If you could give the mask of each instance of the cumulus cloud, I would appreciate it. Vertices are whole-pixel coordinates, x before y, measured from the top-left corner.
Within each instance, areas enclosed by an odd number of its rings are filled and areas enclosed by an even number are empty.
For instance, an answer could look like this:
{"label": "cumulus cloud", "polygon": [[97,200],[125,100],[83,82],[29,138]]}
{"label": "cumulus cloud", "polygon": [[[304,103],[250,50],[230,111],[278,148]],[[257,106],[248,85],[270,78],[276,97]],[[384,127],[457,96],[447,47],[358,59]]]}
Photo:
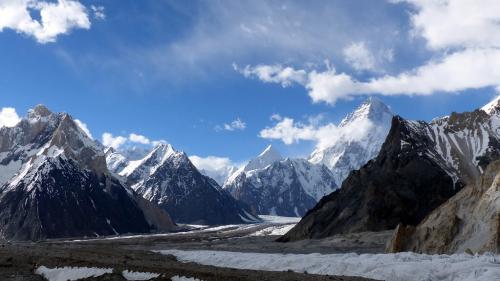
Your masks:
{"label": "cumulus cloud", "polygon": [[271,127],[267,127],[259,132],[259,136],[262,138],[274,140],[280,140],[285,144],[290,145],[302,141],[311,141],[315,143],[317,149],[322,149],[331,146],[341,139],[354,141],[364,138],[370,130],[374,128],[373,123],[367,119],[360,119],[353,122],[346,126],[339,127],[332,123],[320,124],[317,118],[308,118],[308,123],[296,122],[293,118],[285,117]]}
{"label": "cumulus cloud", "polygon": [[89,129],[88,128],[87,124],[78,119],[74,119],[75,123],[79,126],[82,131],[84,131],[89,138],[93,139],[93,137]]}
{"label": "cumulus cloud", "polygon": [[145,136],[133,133],[132,133],[130,134],[129,135],[128,140],[132,142],[138,143],[146,145],[151,144],[151,141],[146,137]]}
{"label": "cumulus cloud", "polygon": [[255,77],[264,82],[271,83],[280,83],[283,87],[287,87],[295,83],[303,84],[306,80],[307,74],[305,70],[296,70],[291,67],[284,67],[280,65],[258,65],[254,67],[250,67],[248,64],[245,68],[241,69],[235,64],[233,64],[233,68],[248,78]]}
{"label": "cumulus cloud", "polygon": [[224,123],[223,125],[219,125],[215,126],[215,130],[218,131],[223,131],[223,130],[227,131],[244,130],[246,127],[246,123],[239,118],[238,118],[233,121],[229,123]]}
{"label": "cumulus cloud", "polygon": [[225,181],[236,169],[235,165],[229,158],[225,157],[210,156],[204,157],[193,155],[194,156],[189,156],[189,158],[193,164],[199,171],[205,175],[210,177],[217,181],[221,186]]}
{"label": "cumulus cloud", "polygon": [[[6,29],[11,29],[19,33],[34,37],[38,42],[43,44],[56,41],[56,38],[60,35],[69,33],[72,29],[89,29],[91,25],[85,6],[79,2],[74,0],[60,0],[54,2],[35,0],[0,0],[0,32]],[[31,17],[33,13],[39,14],[40,19]]]}
{"label": "cumulus cloud", "polygon": [[366,46],[364,42],[355,42],[350,44],[343,49],[344,60],[354,68],[354,69],[359,71],[364,70],[370,70],[374,69],[375,65],[375,59],[373,55],[370,51]]}
{"label": "cumulus cloud", "polygon": [[110,132],[105,132],[102,136],[102,142],[104,146],[112,147],[116,149],[119,149],[124,146],[130,146],[138,144],[148,146],[155,146],[162,143],[168,143],[164,140],[152,140],[146,136],[134,133],[131,133],[127,136],[113,136]]}
{"label": "cumulus cloud", "polygon": [[127,140],[128,139],[122,136],[114,136],[110,133],[106,132],[107,133],[103,133],[102,137],[102,141],[103,145],[107,147],[111,147],[115,149],[119,149],[122,145],[126,143]]}
{"label": "cumulus cloud", "polygon": [[500,47],[500,29],[499,25],[500,15],[500,6],[497,0],[442,0],[438,1],[420,0],[402,0],[394,2],[406,2],[415,6],[418,11],[410,16],[411,18],[415,35],[419,35],[426,39],[428,46],[432,49],[440,49],[453,47],[462,48],[496,48]]}
{"label": "cumulus cloud", "polygon": [[14,127],[21,119],[18,115],[15,109],[10,107],[5,107],[0,110],[0,128],[5,126],[6,127]]}

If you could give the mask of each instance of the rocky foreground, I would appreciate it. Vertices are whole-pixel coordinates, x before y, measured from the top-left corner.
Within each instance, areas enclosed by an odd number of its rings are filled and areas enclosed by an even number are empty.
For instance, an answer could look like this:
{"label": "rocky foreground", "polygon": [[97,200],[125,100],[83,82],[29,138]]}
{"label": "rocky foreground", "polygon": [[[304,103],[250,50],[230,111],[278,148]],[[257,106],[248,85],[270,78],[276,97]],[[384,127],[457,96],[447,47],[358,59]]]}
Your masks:
{"label": "rocky foreground", "polygon": [[173,234],[145,235],[73,241],[49,241],[34,243],[4,243],[0,245],[0,280],[14,281],[21,280],[45,280],[39,275],[35,274],[35,270],[42,266],[52,268],[69,266],[73,267],[112,268],[113,273],[83,280],[125,280],[121,273],[125,270],[139,272],[153,272],[161,275],[151,280],[169,280],[175,276],[185,276],[207,281],[216,280],[331,280],[355,281],[372,280],[356,277],[319,275],[286,271],[270,271],[235,269],[180,262],[174,256],[155,253],[154,250],[167,249],[211,249],[241,251],[254,251],[258,249],[276,252],[293,252],[314,251],[320,249],[329,249],[333,252],[336,244],[338,249],[348,251],[345,245],[351,245],[350,249],[362,249],[364,243],[370,252],[383,250],[384,244],[390,234],[385,234],[375,240],[380,242],[359,241],[368,239],[359,236],[342,239],[338,238],[312,243],[308,246],[298,244],[292,247],[293,242],[287,244],[274,242],[277,236],[248,236],[271,225],[255,224],[247,227],[237,226],[231,226],[212,230]]}

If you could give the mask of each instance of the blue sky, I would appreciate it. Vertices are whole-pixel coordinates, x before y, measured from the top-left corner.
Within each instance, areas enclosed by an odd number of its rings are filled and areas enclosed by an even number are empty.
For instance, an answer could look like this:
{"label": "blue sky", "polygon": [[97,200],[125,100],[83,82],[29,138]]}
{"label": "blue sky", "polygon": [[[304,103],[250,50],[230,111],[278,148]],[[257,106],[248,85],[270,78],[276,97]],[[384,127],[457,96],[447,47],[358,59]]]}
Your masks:
{"label": "blue sky", "polygon": [[[64,0],[52,1],[24,0],[20,1],[0,0],[0,107],[13,107],[21,117],[35,104],[42,103],[54,111],[66,111],[86,124],[95,139],[100,140],[105,132],[126,138],[132,133],[142,135],[151,140],[165,140],[191,155],[228,157],[236,163],[257,155],[269,143],[275,144],[285,155],[305,156],[315,148],[315,139],[304,140],[288,145],[279,140],[264,139],[258,135],[266,127],[272,128],[279,120],[271,120],[273,114],[291,118],[302,124],[316,126],[337,122],[370,95],[376,95],[392,108],[394,112],[406,118],[427,120],[456,111],[472,110],[486,103],[496,95],[498,68],[498,27],[488,12],[499,10],[484,0],[473,24],[452,22],[459,15],[467,12],[473,4],[458,0],[442,1],[445,5],[419,0],[397,1],[168,1],[152,0],[88,1]],[[17,12],[21,15],[27,10],[31,21],[40,24],[28,29],[13,18],[5,20],[7,13]],[[55,9],[44,19],[40,13],[46,7],[62,7],[66,9]],[[490,34],[489,38],[479,37],[480,32]],[[471,73],[459,69],[470,69]]]}

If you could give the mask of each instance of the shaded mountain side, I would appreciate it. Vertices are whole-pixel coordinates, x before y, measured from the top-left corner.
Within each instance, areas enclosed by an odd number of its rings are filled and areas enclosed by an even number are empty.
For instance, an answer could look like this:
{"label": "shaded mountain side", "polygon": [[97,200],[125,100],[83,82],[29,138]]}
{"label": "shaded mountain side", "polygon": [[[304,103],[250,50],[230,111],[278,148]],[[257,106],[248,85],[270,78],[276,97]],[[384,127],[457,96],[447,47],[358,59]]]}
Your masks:
{"label": "shaded mountain side", "polygon": [[0,234],[3,239],[34,240],[50,238],[58,238],[111,235],[126,233],[143,233],[173,230],[175,226],[167,213],[156,206],[142,201],[138,194],[124,185],[107,170],[104,154],[100,146],[87,136],[67,113],[53,113],[41,105],[29,112],[28,117],[23,119],[13,128],[0,128],[0,172],[2,176],[0,183]]}
{"label": "shaded mountain side", "polygon": [[473,184],[467,186],[445,203],[432,212],[416,227],[400,224],[397,228],[387,250],[391,252],[410,251],[431,254],[448,254],[468,252],[477,253],[491,252],[500,253],[500,160],[490,164],[483,175]]}
{"label": "shaded mountain side", "polygon": [[302,216],[317,203],[319,199],[336,189],[335,180],[331,171],[325,166],[321,164],[313,164],[304,159],[286,159],[276,161],[262,168],[248,171],[242,172],[230,182],[225,185],[224,189],[228,190],[235,198],[248,204],[252,210],[259,214],[266,215],[293,216]]}
{"label": "shaded mountain side", "polygon": [[[185,153],[177,151],[169,144],[161,143],[154,147],[152,151],[142,159],[131,161],[124,161],[119,152],[111,152],[107,154],[108,165],[112,165],[120,176],[124,177],[129,185],[146,200],[158,205],[169,213],[176,222],[184,223],[207,224],[212,225],[245,223],[259,221],[258,217],[254,216],[248,206],[232,197],[228,192],[224,190],[212,179],[200,173],[189,159]],[[109,161],[119,159],[121,165],[116,165],[117,161]]]}
{"label": "shaded mountain side", "polygon": [[290,241],[309,238],[321,238],[340,233],[367,231],[377,231],[395,228],[401,222],[412,225],[419,223],[426,215],[456,193],[463,185],[460,181],[456,181],[444,170],[442,161],[432,150],[433,142],[427,135],[419,133],[424,123],[406,121],[399,116],[393,118],[390,132],[377,158],[369,162],[359,170],[351,172],[340,189],[325,197],[289,232],[279,239],[279,241]]}

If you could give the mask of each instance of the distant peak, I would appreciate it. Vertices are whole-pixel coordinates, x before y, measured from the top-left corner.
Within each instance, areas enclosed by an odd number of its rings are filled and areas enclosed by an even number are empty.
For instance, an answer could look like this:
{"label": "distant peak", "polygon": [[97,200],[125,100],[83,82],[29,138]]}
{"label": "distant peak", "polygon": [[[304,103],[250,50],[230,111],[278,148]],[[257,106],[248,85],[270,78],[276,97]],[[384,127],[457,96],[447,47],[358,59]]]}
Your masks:
{"label": "distant peak", "polygon": [[500,95],[499,95],[491,101],[481,108],[484,111],[489,114],[491,114],[499,110],[500,108]]}
{"label": "distant peak", "polygon": [[265,150],[258,156],[260,157],[265,156],[267,154],[272,154],[279,155],[279,153],[271,144],[269,145],[265,148]]}
{"label": "distant peak", "polygon": [[245,166],[244,170],[247,171],[264,168],[269,165],[277,161],[283,160],[282,159],[282,157],[278,151],[274,149],[275,148],[271,145],[270,145],[266,147],[266,148],[259,156],[249,161],[249,163]]}
{"label": "distant peak", "polygon": [[38,105],[34,107],[35,108],[29,110],[29,118],[40,117],[46,117],[52,114],[52,113],[47,107],[42,104],[38,104]]}
{"label": "distant peak", "polygon": [[368,119],[376,123],[380,122],[384,123],[392,119],[393,113],[391,109],[377,97],[370,96],[352,112],[347,116],[343,119],[339,126],[343,127],[357,120],[364,119]]}

